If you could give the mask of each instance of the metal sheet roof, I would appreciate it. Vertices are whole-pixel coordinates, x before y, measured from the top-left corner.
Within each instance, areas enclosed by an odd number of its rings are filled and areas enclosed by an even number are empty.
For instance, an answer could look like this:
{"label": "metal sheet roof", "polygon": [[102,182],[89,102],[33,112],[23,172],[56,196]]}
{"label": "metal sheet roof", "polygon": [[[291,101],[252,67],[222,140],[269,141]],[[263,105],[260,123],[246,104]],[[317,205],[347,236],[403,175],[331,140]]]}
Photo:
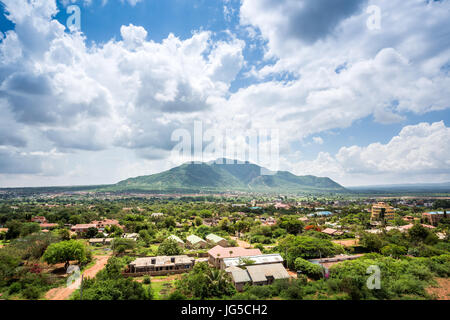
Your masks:
{"label": "metal sheet roof", "polygon": [[[280,254],[263,254],[261,255],[245,256],[244,259],[249,259],[253,261],[253,265],[263,264],[274,263],[278,263],[283,262],[283,259]],[[243,265],[242,257],[232,257],[230,258],[224,258],[223,261],[225,267],[236,266]]]}
{"label": "metal sheet roof", "polygon": [[263,282],[267,281],[267,277],[271,276],[275,279],[285,279],[290,278],[289,274],[281,263],[277,263],[275,264],[258,265],[252,266],[247,266],[247,270],[252,282]]}

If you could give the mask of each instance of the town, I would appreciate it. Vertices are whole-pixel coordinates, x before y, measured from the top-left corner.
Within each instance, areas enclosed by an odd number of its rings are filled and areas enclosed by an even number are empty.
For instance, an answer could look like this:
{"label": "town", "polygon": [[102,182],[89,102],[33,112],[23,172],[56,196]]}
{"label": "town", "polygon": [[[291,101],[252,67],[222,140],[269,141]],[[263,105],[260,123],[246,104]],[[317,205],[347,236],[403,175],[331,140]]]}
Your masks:
{"label": "town", "polygon": [[[92,300],[201,299],[357,299],[448,299],[450,267],[450,220],[448,216],[450,204],[449,197],[394,197],[308,196],[304,197],[260,195],[124,195],[116,196],[79,193],[48,194],[2,198],[0,209],[0,299]],[[371,289],[366,286],[369,266],[377,266],[382,272],[381,289]],[[79,266],[83,279],[74,279],[70,266]],[[69,285],[68,279],[79,280],[77,285]]]}

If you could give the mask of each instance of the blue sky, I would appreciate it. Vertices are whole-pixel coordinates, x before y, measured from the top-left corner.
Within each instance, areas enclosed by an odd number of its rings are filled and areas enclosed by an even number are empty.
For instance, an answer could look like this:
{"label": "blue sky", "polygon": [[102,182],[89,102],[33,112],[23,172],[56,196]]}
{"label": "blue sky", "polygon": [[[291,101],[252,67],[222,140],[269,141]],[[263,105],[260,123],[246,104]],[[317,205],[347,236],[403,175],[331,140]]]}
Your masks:
{"label": "blue sky", "polygon": [[[183,161],[173,151],[177,144],[172,135],[180,130],[193,131],[194,122],[201,121],[204,128],[232,132],[225,139],[244,149],[240,138],[252,130],[275,129],[279,131],[279,168],[298,174],[311,174],[330,177],[343,185],[361,185],[412,182],[450,182],[449,123],[450,43],[449,1],[354,0],[318,1],[290,0],[92,0],[88,1],[22,0],[3,0],[0,21],[0,108],[4,116],[0,123],[0,187],[112,183],[128,177],[158,172],[179,164]],[[81,14],[80,32],[67,29],[67,8],[70,4],[79,6]],[[217,155],[205,151],[201,160],[209,161]]]}

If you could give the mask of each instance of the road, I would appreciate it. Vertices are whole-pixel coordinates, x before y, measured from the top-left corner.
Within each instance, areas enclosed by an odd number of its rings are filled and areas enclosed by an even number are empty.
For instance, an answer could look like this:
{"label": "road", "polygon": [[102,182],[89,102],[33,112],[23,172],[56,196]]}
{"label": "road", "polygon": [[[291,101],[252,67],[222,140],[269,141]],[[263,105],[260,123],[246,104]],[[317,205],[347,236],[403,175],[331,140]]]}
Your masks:
{"label": "road", "polygon": [[236,243],[237,241],[239,247],[246,248],[251,248],[251,244],[245,241],[241,240],[236,237],[230,237],[231,239],[236,240]]}
{"label": "road", "polygon": [[[48,300],[64,300],[68,299],[75,290],[79,288],[80,283],[81,279],[73,283],[72,285],[55,288],[52,289],[47,292],[45,298]],[[94,256],[95,264],[87,269],[83,272],[84,278],[93,278],[99,271],[103,269],[109,259],[110,255],[105,256]]]}

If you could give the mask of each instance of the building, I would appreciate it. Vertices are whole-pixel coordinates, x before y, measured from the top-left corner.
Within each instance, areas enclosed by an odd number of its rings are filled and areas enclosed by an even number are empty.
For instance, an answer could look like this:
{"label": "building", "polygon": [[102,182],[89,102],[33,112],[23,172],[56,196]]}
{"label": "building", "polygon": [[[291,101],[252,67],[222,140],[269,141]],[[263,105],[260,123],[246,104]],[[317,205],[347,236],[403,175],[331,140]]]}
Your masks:
{"label": "building", "polygon": [[281,263],[276,263],[272,264],[254,265],[248,266],[244,269],[237,267],[232,267],[229,273],[231,277],[232,281],[235,286],[237,291],[242,291],[244,286],[248,283],[252,285],[267,285],[271,284],[276,280],[289,279],[290,275],[289,274]]}
{"label": "building", "polygon": [[77,224],[73,226],[72,225],[71,230],[78,233],[82,233],[87,232],[89,228],[97,228],[97,225],[95,224]]}
{"label": "building", "polygon": [[201,248],[205,248],[209,245],[208,244],[206,241],[195,235],[191,235],[186,238],[186,243],[189,248],[197,249]]}
{"label": "building", "polygon": [[151,216],[153,218],[162,218],[164,215],[164,213],[152,213]]}
{"label": "building", "polygon": [[432,212],[427,212],[422,214],[422,218],[425,220],[426,220],[432,225],[437,225],[441,219],[448,217],[447,216],[447,211],[436,211]]}
{"label": "building", "polygon": [[132,240],[137,241],[137,240],[139,236],[139,234],[137,233],[123,233],[121,237],[125,239],[130,239]]}
{"label": "building", "polygon": [[33,222],[42,223],[46,223],[47,221],[45,217],[43,216],[38,216],[31,218],[32,223]]}
{"label": "building", "polygon": [[227,247],[229,245],[227,240],[221,237],[214,234],[210,234],[206,236],[206,241],[212,245],[218,245],[223,247]]}
{"label": "building", "polygon": [[308,215],[309,217],[318,216],[328,216],[332,215],[332,212],[328,211],[317,211],[317,212],[309,214]]}
{"label": "building", "polygon": [[122,230],[123,228],[124,227],[120,225],[118,221],[119,220],[111,219],[103,219],[105,220],[97,221],[92,221],[91,223],[96,225],[96,228],[100,231],[104,231],[105,229],[105,227],[109,227],[113,225],[120,227]]}
{"label": "building", "polygon": [[257,255],[253,256],[225,258],[221,259],[220,268],[226,270],[231,267],[240,267],[248,265],[257,265],[277,263],[283,263],[284,261],[280,254],[263,254],[261,255]]}
{"label": "building", "polygon": [[344,234],[342,233],[344,232],[331,228],[327,228],[321,231],[321,232],[329,235],[332,236],[336,235],[336,236]]}
{"label": "building", "polygon": [[379,203],[373,205],[372,207],[371,214],[371,220],[374,221],[386,221],[393,220],[394,218],[394,208],[388,204],[387,204],[383,202],[377,202]]}
{"label": "building", "polygon": [[208,262],[216,268],[220,268],[221,263],[222,259],[226,258],[241,257],[255,256],[263,254],[259,249],[247,249],[240,247],[224,247],[217,245],[208,251]]}
{"label": "building", "polygon": [[89,239],[89,244],[92,245],[110,245],[112,243],[113,239],[114,238],[91,238],[93,239]]}
{"label": "building", "polygon": [[162,256],[148,257],[138,258],[129,264],[128,269],[125,275],[132,276],[139,276],[143,274],[154,275],[154,276],[188,272],[192,269],[195,263],[195,259],[186,255],[179,255],[177,256]]}
{"label": "building", "polygon": [[185,245],[184,241],[182,239],[175,235],[172,235],[167,238],[168,239],[176,241],[179,246],[184,247]]}
{"label": "building", "polygon": [[[409,225],[399,226],[388,226],[385,228],[374,229],[366,230],[364,231],[366,232],[374,234],[378,234],[383,233],[384,230],[388,232],[392,230],[397,230],[401,232],[405,232],[407,231],[415,225],[413,224],[407,224]],[[434,229],[435,227],[431,225],[421,224],[422,227],[430,229]]]}
{"label": "building", "polygon": [[41,229],[46,230],[52,229],[57,227],[60,226],[56,223],[41,223],[40,225]]}

